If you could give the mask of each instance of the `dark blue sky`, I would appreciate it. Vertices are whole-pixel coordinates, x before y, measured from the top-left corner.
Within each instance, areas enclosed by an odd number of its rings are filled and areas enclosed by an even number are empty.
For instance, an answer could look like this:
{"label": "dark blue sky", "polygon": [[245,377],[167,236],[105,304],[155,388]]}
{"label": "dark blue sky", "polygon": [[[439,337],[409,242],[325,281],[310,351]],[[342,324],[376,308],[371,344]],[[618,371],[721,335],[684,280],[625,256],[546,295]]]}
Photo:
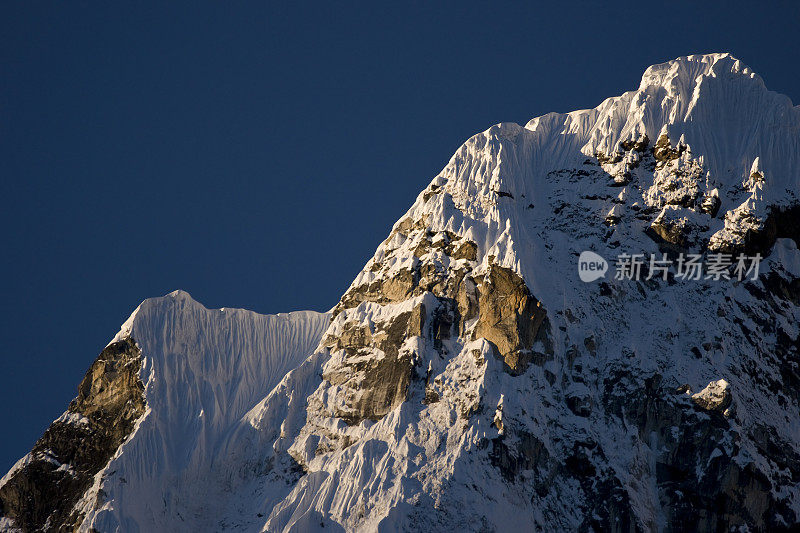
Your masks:
{"label": "dark blue sky", "polygon": [[377,4],[292,3],[290,7],[240,2],[134,3],[4,2],[0,10],[0,276],[4,298],[0,319],[0,475],[29,449],[49,423],[65,409],[87,367],[141,300],[182,287],[208,307],[243,307],[267,313],[304,309],[325,310],[332,307],[393,224],[465,139],[499,121],[523,122],[547,112],[593,107],[605,98],[637,87],[642,71],[651,64],[696,52],[730,51],[761,74],[768,86],[800,103],[800,7],[795,3],[746,6],[720,2],[588,4],[522,7],[498,2],[415,4],[388,9]]}

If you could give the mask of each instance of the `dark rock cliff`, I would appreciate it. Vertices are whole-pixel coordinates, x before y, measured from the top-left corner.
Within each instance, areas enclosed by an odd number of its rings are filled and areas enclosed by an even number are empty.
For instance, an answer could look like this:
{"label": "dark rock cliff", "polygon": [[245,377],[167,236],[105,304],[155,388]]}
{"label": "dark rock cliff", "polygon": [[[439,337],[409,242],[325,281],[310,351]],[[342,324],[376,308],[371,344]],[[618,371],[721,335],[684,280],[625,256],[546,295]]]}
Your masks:
{"label": "dark rock cliff", "polygon": [[16,527],[24,531],[74,531],[80,524],[84,516],[75,507],[93,483],[94,477],[103,468],[134,429],[136,422],[145,412],[144,387],[138,376],[141,365],[141,353],[132,337],[111,344],[103,350],[87,372],[78,389],[78,395],[70,404],[66,414],[52,424],[35,444],[26,461],[0,489],[0,515],[11,519]]}

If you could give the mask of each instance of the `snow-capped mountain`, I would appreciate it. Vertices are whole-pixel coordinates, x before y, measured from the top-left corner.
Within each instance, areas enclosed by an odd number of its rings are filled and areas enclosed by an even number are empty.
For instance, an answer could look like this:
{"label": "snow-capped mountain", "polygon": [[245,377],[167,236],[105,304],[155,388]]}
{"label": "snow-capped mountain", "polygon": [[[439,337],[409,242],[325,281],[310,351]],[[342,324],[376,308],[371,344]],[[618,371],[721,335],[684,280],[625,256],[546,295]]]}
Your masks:
{"label": "snow-capped mountain", "polygon": [[[397,223],[329,315],[306,312],[266,317],[243,311],[207,310],[181,292],[144,302],[94,363],[68,410],[0,483],[0,529],[106,531],[327,530],[406,531],[497,530],[590,531],[791,530],[800,527],[800,256],[800,107],[766,88],[756,73],[728,54],[686,56],[645,70],[639,89],[608,99],[594,109],[537,117],[524,126],[501,123],[467,140]],[[759,270],[743,277],[729,271],[689,280],[677,269],[691,253],[706,263],[761,255]],[[586,284],[578,276],[578,257],[589,250],[612,264],[605,276]],[[644,260],[641,278],[614,275],[613,268],[638,253],[670,264],[665,270]]]}
{"label": "snow-capped mountain", "polygon": [[[258,493],[265,507],[257,510],[249,501],[242,517],[257,519],[257,513],[271,509],[270,502],[279,501],[291,486],[280,477],[287,471],[291,480],[296,478],[293,468],[272,468],[285,459],[275,456],[271,446],[279,436],[287,405],[261,401],[270,393],[284,397],[299,393],[286,373],[293,369],[295,377],[314,370],[314,357],[308,359],[329,323],[328,314],[307,311],[264,316],[240,309],[208,310],[180,290],[163,297],[146,300],[138,307],[86,374],[76,399],[35,446],[0,482],[3,519],[0,530],[58,530],[137,531],[186,531],[194,524],[203,524],[207,531],[222,528],[227,516],[240,514],[238,493]],[[252,411],[260,416],[257,425]],[[276,420],[265,419],[271,413]]]}

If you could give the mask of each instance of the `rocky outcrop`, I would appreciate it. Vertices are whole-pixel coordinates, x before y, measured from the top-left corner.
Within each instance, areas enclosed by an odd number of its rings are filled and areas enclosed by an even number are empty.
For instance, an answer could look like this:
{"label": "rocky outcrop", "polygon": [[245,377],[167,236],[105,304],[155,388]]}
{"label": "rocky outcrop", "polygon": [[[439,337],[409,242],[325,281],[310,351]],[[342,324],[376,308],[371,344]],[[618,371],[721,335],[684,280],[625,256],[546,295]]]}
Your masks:
{"label": "rocky outcrop", "polygon": [[735,252],[742,252],[752,255],[759,253],[766,255],[773,247],[778,238],[789,238],[800,244],[800,205],[794,205],[789,207],[771,207],[767,210],[767,214],[764,218],[746,211],[739,210],[726,214],[726,225],[719,239],[714,240],[711,247],[714,251]]}
{"label": "rocky outcrop", "polygon": [[721,201],[719,197],[718,189],[713,189],[705,194],[700,201],[700,211],[709,215],[715,218],[721,205]]}
{"label": "rocky outcrop", "polygon": [[701,243],[702,233],[708,230],[708,217],[688,209],[670,205],[664,207],[648,228],[647,232],[651,237],[673,246],[678,249],[684,249]]}
{"label": "rocky outcrop", "polygon": [[[630,378],[613,372],[606,381],[606,390],[602,401],[607,414],[619,416],[632,425],[656,452],[655,469],[650,472],[655,481],[665,522],[659,529],[666,531],[729,531],[741,528],[751,528],[759,531],[781,530],[796,520],[787,499],[770,497],[770,481],[752,462],[737,460],[744,435],[721,414],[731,403],[730,386],[723,380],[713,382],[701,392],[692,396],[671,394],[659,374],[625,384]],[[796,455],[787,450],[788,457]]]}
{"label": "rocky outcrop", "polygon": [[[645,449],[616,449],[620,443],[608,442],[602,428],[569,436],[567,441],[558,443],[547,439],[547,433],[536,435],[525,429],[524,412],[511,416],[504,413],[504,432],[487,443],[489,461],[505,479],[545,513],[552,504],[551,498],[577,490],[581,496],[572,495],[578,518],[568,529],[587,531],[730,531],[742,528],[759,531],[787,531],[796,521],[790,498],[770,495],[771,483],[766,474],[742,454],[742,442],[751,438],[721,412],[731,406],[730,386],[723,380],[713,382],[702,392],[692,396],[672,392],[660,374],[649,375],[625,366],[613,366],[601,372],[595,410],[603,415],[592,420],[608,429],[622,423],[626,439],[635,438],[647,444]],[[759,446],[779,463],[788,479],[800,479],[799,456],[790,448],[780,449],[775,432],[764,432]],[[583,418],[591,414],[591,391],[581,384],[573,385],[565,392],[570,411]],[[608,467],[609,457],[621,455],[630,457],[631,477]],[[645,483],[649,484],[654,502],[635,501],[630,497]],[[661,522],[641,520],[648,505],[654,505],[661,517]]]}
{"label": "rocky outcrop", "polygon": [[658,139],[652,151],[654,159],[661,165],[665,165],[679,158],[685,151],[686,147],[680,143],[673,147],[667,134],[661,134]]}
{"label": "rocky outcrop", "polygon": [[141,365],[141,354],[133,338],[127,338],[108,345],[92,365],[79,386],[78,395],[70,404],[67,412],[50,426],[0,489],[0,516],[10,518],[14,526],[24,531],[74,531],[84,518],[75,508],[76,504],[93,483],[94,477],[107,463],[132,432],[138,419],[143,415],[145,408],[144,387],[138,376]]}
{"label": "rocky outcrop", "polygon": [[[800,238],[800,206],[795,203],[769,201],[764,198],[763,191],[767,179],[759,169],[757,157],[750,176],[740,185],[727,191],[727,196],[737,202],[720,213],[723,203],[719,189],[708,182],[708,170],[699,158],[694,157],[689,146],[681,141],[674,144],[666,134],[661,134],[654,146],[648,148],[647,137],[619,142],[619,150],[609,155],[597,152],[595,159],[603,173],[610,178],[609,186],[626,186],[603,217],[603,223],[613,227],[625,222],[626,205],[637,218],[647,222],[645,232],[666,249],[677,251],[691,250],[733,254],[744,253],[749,255],[769,253],[777,238],[791,238],[797,242]],[[720,217],[725,225],[721,230],[714,220]],[[642,203],[627,200],[641,195]]]}
{"label": "rocky outcrop", "polygon": [[[430,292],[440,297],[457,299],[465,304],[462,313],[469,314],[469,293],[474,282],[466,273],[472,269],[477,258],[477,246],[474,242],[461,238],[450,232],[433,232],[424,227],[424,221],[400,223],[398,228],[392,234],[405,240],[404,244],[411,248],[414,257],[423,259],[410,266],[391,270],[383,263],[389,263],[393,257],[391,253],[381,262],[373,260],[368,268],[376,275],[368,282],[351,286],[334,309],[333,318],[344,310],[353,308],[362,302],[372,302],[381,304],[398,303],[426,292]],[[456,263],[448,269],[443,269],[435,258],[440,254]]]}
{"label": "rocky outcrop", "polygon": [[724,412],[731,404],[732,398],[728,382],[723,379],[717,381],[711,382],[701,391],[691,396],[694,403],[702,409],[709,411]]}
{"label": "rocky outcrop", "polygon": [[511,270],[495,265],[490,265],[488,272],[479,285],[478,319],[473,330],[473,338],[483,338],[492,343],[512,374],[521,374],[533,358],[533,348],[536,341],[544,338],[545,334],[541,327],[547,315],[540,302],[533,296],[522,278]]}
{"label": "rocky outcrop", "polygon": [[375,324],[373,329],[351,322],[346,324],[341,334],[327,347],[332,350],[343,350],[345,354],[342,364],[326,370],[322,377],[332,385],[343,388],[344,399],[341,405],[333,404],[332,414],[350,424],[357,424],[363,419],[378,420],[406,398],[414,367],[418,357],[412,350],[400,350],[407,338],[426,335],[433,328],[437,337],[450,334],[448,329],[440,324],[426,324],[427,311],[424,304],[420,304],[411,311],[403,312],[384,323]]}
{"label": "rocky outcrop", "polygon": [[[331,409],[331,414],[353,425],[365,419],[378,420],[406,399],[415,368],[423,361],[415,349],[401,347],[412,337],[422,337],[440,351],[443,341],[453,336],[487,340],[512,376],[521,374],[535,357],[534,345],[541,340],[541,351],[548,340],[545,325],[546,313],[540,302],[533,296],[522,278],[512,270],[495,264],[492,257],[484,274],[476,274],[477,244],[448,231],[431,232],[422,220],[405,219],[396,228],[392,236],[401,235],[404,249],[411,250],[416,260],[410,269],[389,270],[376,260],[367,269],[375,274],[369,282],[351,287],[334,310],[334,317],[365,302],[384,306],[404,303],[427,294],[434,296],[427,303],[419,303],[410,311],[403,311],[384,321],[347,320],[337,334],[322,343],[333,352],[343,352],[340,362],[330,362],[323,376],[329,386],[336,387],[338,401]],[[389,263],[394,256],[391,250],[382,262]],[[442,268],[442,257],[451,262],[449,268]],[[435,394],[429,391],[428,401],[435,401]]]}

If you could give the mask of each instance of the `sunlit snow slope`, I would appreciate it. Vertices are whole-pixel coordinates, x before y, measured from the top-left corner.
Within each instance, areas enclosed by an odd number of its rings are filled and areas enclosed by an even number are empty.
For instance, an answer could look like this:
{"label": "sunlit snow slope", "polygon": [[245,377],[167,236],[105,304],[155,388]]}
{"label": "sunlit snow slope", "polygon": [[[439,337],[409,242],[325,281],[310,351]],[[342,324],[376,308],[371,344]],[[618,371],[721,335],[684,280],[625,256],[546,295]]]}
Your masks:
{"label": "sunlit snow slope", "polygon": [[[191,523],[212,530],[221,527],[226,509],[235,510],[244,493],[261,492],[272,468],[272,446],[281,426],[254,429],[245,415],[271,392],[287,372],[297,367],[312,353],[329,321],[328,314],[305,311],[266,316],[239,309],[207,309],[184,292],[176,291],[164,297],[148,299],[139,306],[113,340],[134,339],[141,353],[139,377],[144,388],[145,411],[131,434],[106,466],[95,476],[95,482],[75,508],[84,516],[81,529],[105,531],[153,531],[186,530]],[[62,419],[81,425],[81,417],[68,413]],[[36,457],[27,456],[3,480]],[[240,520],[257,519],[257,510],[248,511]]]}
{"label": "sunlit snow slope", "polygon": [[242,498],[240,491],[251,489],[248,485],[269,469],[271,444],[240,428],[251,429],[244,415],[270,392],[286,374],[312,353],[329,321],[329,315],[308,311],[271,315],[262,315],[239,309],[208,310],[184,292],[177,291],[163,298],[146,301],[123,327],[117,338],[128,335],[136,340],[144,356],[142,372],[148,409],[135,434],[105,471],[106,478],[102,486],[108,503],[86,522],[103,531],[111,530],[117,522],[127,531],[135,524],[144,531],[165,528],[167,524],[189,518],[211,526],[221,520],[225,509],[236,504],[230,498]]}

